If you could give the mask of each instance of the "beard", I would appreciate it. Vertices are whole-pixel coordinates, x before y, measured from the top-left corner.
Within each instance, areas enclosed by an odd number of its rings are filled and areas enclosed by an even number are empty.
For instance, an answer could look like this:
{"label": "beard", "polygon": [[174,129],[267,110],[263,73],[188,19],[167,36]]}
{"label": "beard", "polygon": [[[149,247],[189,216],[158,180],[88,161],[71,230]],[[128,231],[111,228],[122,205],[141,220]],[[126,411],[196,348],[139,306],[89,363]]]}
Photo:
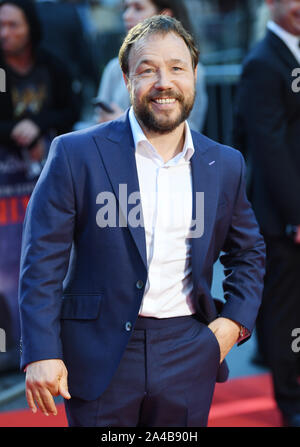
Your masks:
{"label": "beard", "polygon": [[[166,134],[171,132],[175,129],[188,118],[193,107],[195,99],[195,85],[190,95],[185,97],[181,94],[171,90],[163,92],[152,93],[146,96],[138,103],[130,90],[130,99],[137,119],[144,125],[147,130],[160,134]],[[174,119],[170,117],[168,111],[165,112],[157,116],[151,107],[151,103],[155,97],[157,99],[167,97],[176,99],[179,106],[179,111]]]}

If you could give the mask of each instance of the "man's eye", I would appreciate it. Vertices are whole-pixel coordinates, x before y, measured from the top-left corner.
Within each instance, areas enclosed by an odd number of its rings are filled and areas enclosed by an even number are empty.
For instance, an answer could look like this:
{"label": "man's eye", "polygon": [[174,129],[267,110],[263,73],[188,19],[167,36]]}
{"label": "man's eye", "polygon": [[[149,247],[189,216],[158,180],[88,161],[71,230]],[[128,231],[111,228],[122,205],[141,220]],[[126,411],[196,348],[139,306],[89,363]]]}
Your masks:
{"label": "man's eye", "polygon": [[174,68],[173,66],[173,70],[176,71],[180,71],[183,69],[180,67],[175,66]]}
{"label": "man's eye", "polygon": [[142,74],[150,74],[154,72],[154,69],[152,68],[146,68],[148,69],[144,69],[142,72]]}

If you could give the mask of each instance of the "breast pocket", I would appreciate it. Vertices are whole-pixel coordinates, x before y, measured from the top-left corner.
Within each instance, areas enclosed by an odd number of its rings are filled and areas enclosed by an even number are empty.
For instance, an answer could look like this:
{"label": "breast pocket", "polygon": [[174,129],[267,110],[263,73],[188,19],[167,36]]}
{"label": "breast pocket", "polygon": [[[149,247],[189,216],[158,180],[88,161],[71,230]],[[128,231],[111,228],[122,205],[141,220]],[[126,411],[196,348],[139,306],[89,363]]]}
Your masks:
{"label": "breast pocket", "polygon": [[97,319],[100,313],[102,297],[103,296],[99,294],[91,295],[81,295],[73,294],[64,296],[62,300],[61,315],[61,319],[65,320],[70,319],[81,319],[88,320]]}

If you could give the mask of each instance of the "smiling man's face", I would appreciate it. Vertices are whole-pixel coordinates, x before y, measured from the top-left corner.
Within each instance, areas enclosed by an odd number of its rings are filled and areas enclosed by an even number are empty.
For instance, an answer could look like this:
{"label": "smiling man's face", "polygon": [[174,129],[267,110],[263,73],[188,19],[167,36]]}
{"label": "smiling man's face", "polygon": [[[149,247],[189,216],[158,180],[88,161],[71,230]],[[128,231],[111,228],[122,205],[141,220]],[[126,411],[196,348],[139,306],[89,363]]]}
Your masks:
{"label": "smiling man's face", "polygon": [[166,34],[159,33],[147,35],[136,42],[130,50],[129,59],[129,73],[126,81],[135,114],[142,127],[151,132],[165,134],[172,131],[187,119],[194,103],[195,93],[196,70],[193,69],[191,54],[183,39],[175,33],[171,32]]}

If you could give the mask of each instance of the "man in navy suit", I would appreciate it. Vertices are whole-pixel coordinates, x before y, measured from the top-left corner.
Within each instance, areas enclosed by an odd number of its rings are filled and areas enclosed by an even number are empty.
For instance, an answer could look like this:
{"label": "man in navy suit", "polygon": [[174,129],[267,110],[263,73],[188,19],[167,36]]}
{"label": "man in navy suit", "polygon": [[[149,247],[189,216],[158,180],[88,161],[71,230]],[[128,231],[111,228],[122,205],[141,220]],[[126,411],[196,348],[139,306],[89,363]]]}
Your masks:
{"label": "man in navy suit", "polygon": [[[20,283],[20,303],[22,334],[22,368],[26,368],[26,394],[29,406],[35,413],[37,406],[46,414],[57,414],[52,396],[60,394],[65,398],[69,426],[205,426],[216,381],[225,381],[229,373],[224,357],[234,344],[250,336],[260,304],[264,270],[264,243],[245,193],[244,162],[240,152],[220,145],[189,129],[186,120],[193,105],[198,54],[191,37],[176,20],[165,15],[145,20],[130,31],[121,48],[119,58],[133,106],[118,120],[59,137],[54,140],[48,159],[28,206],[24,231]],[[221,251],[225,252],[221,259],[225,267],[224,306],[215,304],[210,292],[214,264]]]}
{"label": "man in navy suit", "polygon": [[244,61],[241,80],[238,90],[235,127],[235,146],[243,152],[248,163],[249,181],[249,198],[252,204],[267,246],[267,262],[264,291],[261,308],[257,320],[258,346],[272,372],[276,400],[286,425],[300,426],[299,354],[292,349],[294,329],[299,328],[300,302],[299,298],[300,290],[299,276],[300,254],[300,102],[299,81],[300,53],[300,0],[267,0],[272,19],[268,22],[266,37],[254,47]]}

